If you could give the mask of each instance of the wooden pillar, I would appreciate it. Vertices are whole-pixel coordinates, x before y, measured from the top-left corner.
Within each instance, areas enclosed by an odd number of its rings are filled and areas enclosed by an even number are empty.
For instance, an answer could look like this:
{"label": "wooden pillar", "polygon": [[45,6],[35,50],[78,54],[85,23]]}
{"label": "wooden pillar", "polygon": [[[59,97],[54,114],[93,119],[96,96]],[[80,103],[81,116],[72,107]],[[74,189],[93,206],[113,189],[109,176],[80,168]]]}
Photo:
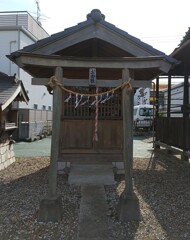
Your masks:
{"label": "wooden pillar", "polygon": [[[133,91],[129,92],[125,86],[122,91],[122,105],[123,111],[122,109],[123,115],[123,155],[125,167],[125,185],[126,183],[125,190],[126,194],[131,195],[133,192],[132,176],[133,162]],[[128,81],[129,79],[129,71],[128,69],[124,69],[122,79],[123,77],[123,81]]]}
{"label": "wooden pillar", "polygon": [[[157,127],[159,124],[159,120],[160,122],[159,117],[159,77],[157,77],[156,80],[156,88],[155,97],[154,95],[155,101],[154,100],[155,104],[155,117],[154,121],[153,125],[154,123],[155,138],[153,137],[153,147],[156,148],[160,148],[160,146],[155,144],[156,143],[154,142],[159,140],[158,133],[159,135],[158,131],[158,127]],[[154,132],[153,135],[154,136]]]}
{"label": "wooden pillar", "polygon": [[[57,163],[59,151],[59,145],[60,125],[61,121],[62,99],[62,90],[59,88],[61,87],[56,86],[53,90],[53,114],[52,133],[51,153],[49,172],[49,196],[51,197],[56,195],[57,177]],[[57,67],[56,70],[55,75],[57,80],[61,82],[63,76],[63,72],[61,67]]]}
{"label": "wooden pillar", "polygon": [[157,77],[156,80],[156,96],[155,97],[156,101],[155,99],[156,111],[156,115],[155,113],[157,119],[159,116],[159,77]]}
{"label": "wooden pillar", "polygon": [[167,106],[167,118],[169,119],[171,115],[170,113],[171,111],[171,75],[168,75],[168,91]]}
{"label": "wooden pillar", "polygon": [[[57,164],[59,149],[59,141],[60,127],[61,115],[62,103],[61,105],[62,99],[62,93],[61,89],[57,86],[55,86],[53,90],[53,117],[52,134],[51,153],[49,170],[48,174],[49,178],[48,185],[48,194],[45,198],[41,200],[40,207],[38,214],[38,221],[43,222],[47,222],[51,221],[53,222],[57,222],[61,221],[62,217],[62,209],[61,196],[58,196],[56,192],[57,182]],[[57,67],[55,73],[55,75],[58,81],[61,81],[63,76],[63,72],[61,67]]]}
{"label": "wooden pillar", "polygon": [[189,80],[188,69],[185,69],[184,83],[184,87],[183,92],[184,92],[183,99],[183,153],[182,158],[183,160],[188,162],[189,161],[189,157],[186,154],[186,153],[188,150],[188,124],[187,126],[188,122],[189,114],[187,110],[188,110],[189,100]]}
{"label": "wooden pillar", "polygon": [[[133,172],[132,174],[133,168],[133,96],[133,91],[128,91],[127,86],[125,86],[122,90],[122,99],[123,121],[123,158],[125,170],[125,188],[123,192],[120,197],[119,208],[119,217],[121,221],[135,220],[139,220],[140,216],[139,203],[138,199],[134,193],[133,188]],[[122,76],[123,82],[124,82],[128,81],[130,77],[128,69],[123,69]]]}

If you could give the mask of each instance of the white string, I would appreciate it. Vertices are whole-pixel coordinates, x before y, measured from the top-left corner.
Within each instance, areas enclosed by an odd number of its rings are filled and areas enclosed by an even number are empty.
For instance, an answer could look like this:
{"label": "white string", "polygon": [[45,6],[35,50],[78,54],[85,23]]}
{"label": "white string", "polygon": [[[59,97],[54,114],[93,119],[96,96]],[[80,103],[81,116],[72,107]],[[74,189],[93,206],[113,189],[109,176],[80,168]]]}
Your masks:
{"label": "white string", "polygon": [[71,100],[71,95],[73,94],[70,93],[68,98],[66,98],[64,102],[66,103],[69,102],[70,98]]}

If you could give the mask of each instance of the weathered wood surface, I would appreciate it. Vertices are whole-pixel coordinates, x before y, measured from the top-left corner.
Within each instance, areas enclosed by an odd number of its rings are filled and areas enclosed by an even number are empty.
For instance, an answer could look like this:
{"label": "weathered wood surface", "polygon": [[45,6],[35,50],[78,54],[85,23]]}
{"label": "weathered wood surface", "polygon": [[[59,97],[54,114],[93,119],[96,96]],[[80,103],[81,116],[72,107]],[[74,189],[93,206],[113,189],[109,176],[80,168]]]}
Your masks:
{"label": "weathered wood surface", "polygon": [[[125,191],[126,195],[132,195],[133,191],[132,175],[133,163],[133,91],[129,92],[127,88],[128,87],[124,87],[122,92],[123,112],[123,154],[125,169],[125,184],[126,182]],[[123,69],[123,82],[128,81],[129,77],[130,77],[128,69]]]}
{"label": "weathered wood surface", "polygon": [[[57,163],[59,151],[59,144],[60,126],[61,116],[62,106],[61,102],[62,96],[62,92],[60,88],[56,86],[53,91],[53,118],[52,133],[51,152],[50,162],[49,173],[49,194],[50,196],[54,196],[56,195],[57,175]],[[61,79],[63,74],[62,68],[58,67],[57,66],[55,73],[55,75],[57,79]]]}
{"label": "weathered wood surface", "polygon": [[48,45],[42,46],[34,51],[35,53],[42,54],[55,54],[53,53],[58,52],[61,50],[88,40],[90,39],[94,39],[94,38],[102,40],[116,46],[121,49],[130,53],[134,55],[148,56],[152,54],[150,53],[145,49],[141,47],[141,48],[130,39],[123,37],[123,35],[116,32],[109,28],[105,26],[95,25],[91,25],[89,26],[84,28],[79,31],[72,32],[72,35],[69,34],[64,36],[64,38],[61,38],[56,41],[55,41]]}
{"label": "weathered wood surface", "polygon": [[[87,79],[69,79],[63,78],[61,81],[61,83],[65,86],[78,86],[85,87],[89,86],[89,80]],[[97,84],[95,84],[99,87],[117,87],[121,85],[123,81],[121,80],[123,79],[113,80],[106,80],[100,79],[102,80],[97,80]],[[146,87],[151,88],[151,81],[136,80],[132,80],[131,83],[133,87]],[[47,85],[50,79],[48,78],[32,78],[32,85]]]}
{"label": "weathered wood surface", "polygon": [[[173,146],[177,148],[183,149],[183,133],[184,135],[183,128],[183,123],[184,125],[183,119],[182,117],[177,118],[171,117],[173,118],[159,117],[156,121],[156,130],[157,128],[156,135],[156,140],[164,143],[168,145]],[[190,118],[187,118],[186,120],[186,124],[187,128],[185,133],[186,137],[187,150],[190,151]]]}
{"label": "weathered wood surface", "polygon": [[20,66],[19,63],[23,66],[28,65],[50,67],[71,67],[76,68],[74,67],[83,68],[117,68],[121,69],[124,68],[135,69],[139,69],[158,68],[167,73],[171,66],[171,64],[166,62],[163,65],[163,57],[161,56],[145,57],[141,57],[107,58],[82,58],[72,57],[74,58],[68,57],[48,56],[47,55],[45,59],[43,56],[38,56],[33,54],[25,55],[23,54],[16,59],[16,63]]}
{"label": "weathered wood surface", "polygon": [[122,151],[122,120],[98,120],[98,142],[94,144],[93,140],[94,128],[94,120],[63,120],[61,124],[61,137],[60,141],[61,147],[61,151],[65,150],[70,151],[71,155],[75,150],[75,152],[88,153],[110,153],[115,150]]}

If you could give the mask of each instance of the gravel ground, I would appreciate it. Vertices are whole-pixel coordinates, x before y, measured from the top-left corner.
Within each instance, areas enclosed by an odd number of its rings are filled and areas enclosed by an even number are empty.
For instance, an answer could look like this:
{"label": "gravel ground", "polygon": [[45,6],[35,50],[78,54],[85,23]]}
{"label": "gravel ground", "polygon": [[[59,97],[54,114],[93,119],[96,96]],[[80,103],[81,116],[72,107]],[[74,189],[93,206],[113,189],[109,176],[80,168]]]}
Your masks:
{"label": "gravel ground", "polygon": [[151,159],[134,159],[134,190],[139,199],[141,215],[141,221],[137,222],[129,222],[121,225],[117,217],[117,205],[119,197],[123,190],[125,185],[124,182],[124,176],[117,176],[117,186],[107,186],[106,189],[109,206],[110,216],[109,223],[114,239],[121,240],[133,239],[136,240],[190,240],[190,164],[183,162],[174,156],[168,155],[163,152],[161,153],[157,151]]}
{"label": "gravel ground", "polygon": [[[140,201],[141,221],[137,222],[119,223],[116,212],[119,196],[124,188],[124,183],[122,175],[116,177],[117,182],[116,186],[105,186],[109,207],[109,223],[110,233],[115,240],[158,240],[190,240],[190,164],[181,161],[173,156],[169,156],[164,153],[155,153],[152,159],[134,159],[134,189]],[[71,240],[76,238],[78,226],[78,217],[80,201],[80,188],[76,186],[67,184],[67,177],[62,175],[58,175],[58,192],[61,194],[64,211],[63,219],[60,224],[52,223],[45,224],[36,221],[37,211],[41,197],[46,196],[47,186],[47,172],[49,163],[49,159],[45,157],[39,158],[17,158],[17,161],[4,170],[0,171],[0,239],[4,240],[13,239],[25,240],[32,239]]]}
{"label": "gravel ground", "polygon": [[72,185],[68,186],[66,176],[58,175],[58,192],[62,197],[62,201],[64,210],[63,215],[63,220],[61,224],[51,223],[46,224],[37,222],[37,210],[39,207],[39,203],[41,198],[47,194],[47,173],[49,162],[49,158],[43,157],[38,158],[17,158],[16,162],[4,170],[0,171],[1,190],[0,193],[1,198],[0,201],[0,240],[17,240],[33,240],[44,239],[48,240],[67,239],[69,240],[76,239],[76,235],[78,227],[78,218],[80,198],[80,188]]}

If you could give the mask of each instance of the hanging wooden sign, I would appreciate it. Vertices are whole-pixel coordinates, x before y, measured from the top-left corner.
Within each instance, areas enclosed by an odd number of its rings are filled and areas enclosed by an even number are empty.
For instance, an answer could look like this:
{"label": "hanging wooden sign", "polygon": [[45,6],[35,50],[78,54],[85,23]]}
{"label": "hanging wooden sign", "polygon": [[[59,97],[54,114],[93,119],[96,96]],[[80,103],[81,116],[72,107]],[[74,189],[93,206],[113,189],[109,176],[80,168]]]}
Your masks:
{"label": "hanging wooden sign", "polygon": [[90,68],[89,71],[89,85],[96,85],[96,68]]}

